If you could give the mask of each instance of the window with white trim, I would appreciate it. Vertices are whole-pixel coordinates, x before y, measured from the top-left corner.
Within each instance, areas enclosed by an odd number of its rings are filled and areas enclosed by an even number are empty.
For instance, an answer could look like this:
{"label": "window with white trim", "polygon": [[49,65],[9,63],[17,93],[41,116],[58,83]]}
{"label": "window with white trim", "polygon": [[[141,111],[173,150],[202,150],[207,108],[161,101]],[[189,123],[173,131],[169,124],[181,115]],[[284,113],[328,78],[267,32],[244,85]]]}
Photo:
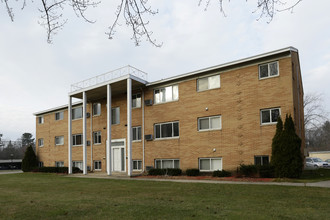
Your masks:
{"label": "window with white trim", "polygon": [[142,160],[133,160],[133,171],[137,171],[142,170]]}
{"label": "window with white trim", "polygon": [[83,170],[83,162],[81,161],[73,161],[72,164],[73,162],[73,167],[76,167],[80,169],[81,170]]}
{"label": "window with white trim", "polygon": [[169,86],[161,88],[155,89],[154,92],[154,102],[155,104],[168,102],[175,101],[179,99],[179,96],[178,85],[172,85],[174,86]]}
{"label": "window with white trim", "polygon": [[132,128],[133,134],[133,139],[131,140],[136,141],[140,141],[141,139],[141,126],[136,126],[138,127],[134,127]]}
{"label": "window with white trim", "polygon": [[155,162],[155,167],[158,168],[162,169],[169,168],[180,168],[180,160],[178,159],[156,159]]}
{"label": "window with white trim", "polygon": [[39,124],[43,124],[44,122],[44,117],[43,116],[39,116],[38,118],[38,122]]}
{"label": "window with white trim", "polygon": [[64,112],[63,111],[61,112],[56,112],[55,115],[55,119],[56,121],[61,120],[63,120],[64,116]]}
{"label": "window with white trim", "polygon": [[120,107],[114,107],[116,108],[112,108],[111,111],[111,118],[112,116],[111,120],[111,124],[113,125],[121,123],[120,122]]}
{"label": "window with white trim", "polygon": [[222,158],[199,158],[199,170],[202,171],[209,171],[222,170]]}
{"label": "window with white trim", "polygon": [[55,145],[64,145],[64,136],[56,136],[55,139]]}
{"label": "window with white trim", "polygon": [[62,161],[56,161],[55,163],[55,167],[64,167],[64,162]]}
{"label": "window with white trim", "polygon": [[220,88],[220,75],[213,75],[215,76],[211,76],[197,79],[197,91],[203,91],[218,88]]}
{"label": "window with white trim", "polygon": [[78,108],[73,108],[72,111],[72,118],[73,120],[82,118],[83,114],[83,108],[81,107],[76,107]]}
{"label": "window with white trim", "polygon": [[179,122],[169,122],[165,123],[161,123],[157,124],[154,125],[155,133],[155,138],[158,139],[166,138],[179,137]]}
{"label": "window with white trim", "polygon": [[264,109],[260,110],[260,114],[261,122],[262,125],[267,124],[272,124],[276,123],[278,118],[280,115],[280,108],[273,108],[269,109]]}
{"label": "window with white trim", "polygon": [[93,143],[96,144],[101,144],[101,131],[96,131],[98,132],[93,132]]}
{"label": "window with white trim", "polygon": [[97,160],[99,161],[94,161],[94,170],[101,170],[101,161]]}
{"label": "window with white trim", "polygon": [[198,129],[199,131],[212,130],[217,130],[221,129],[221,116],[209,116],[211,117],[206,117],[198,118]]}
{"label": "window with white trim", "polygon": [[39,147],[43,147],[44,146],[44,142],[43,138],[39,138],[41,139],[38,139],[38,145]]}
{"label": "window with white trim", "polygon": [[94,103],[93,106],[93,116],[99,116],[101,113],[101,103]]}
{"label": "window with white trim", "polygon": [[259,65],[259,79],[262,79],[272,77],[278,76],[279,74],[278,62],[276,61],[274,62],[272,62],[264,64]]}
{"label": "window with white trim", "polygon": [[262,156],[254,156],[255,165],[268,165],[269,163],[269,157],[268,155],[264,155]]}
{"label": "window with white trim", "polygon": [[133,94],[132,97],[132,108],[140,108],[141,106],[141,95],[140,93],[138,94]]}
{"label": "window with white trim", "polygon": [[76,135],[72,135],[73,146],[81,146],[83,141],[82,134],[74,134]]}

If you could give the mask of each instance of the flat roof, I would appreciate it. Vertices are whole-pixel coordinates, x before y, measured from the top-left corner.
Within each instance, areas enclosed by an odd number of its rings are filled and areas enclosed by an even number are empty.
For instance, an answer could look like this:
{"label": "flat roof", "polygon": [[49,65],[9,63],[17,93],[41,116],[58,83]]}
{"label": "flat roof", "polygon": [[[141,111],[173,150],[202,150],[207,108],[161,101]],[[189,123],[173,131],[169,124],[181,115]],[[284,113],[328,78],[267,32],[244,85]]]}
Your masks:
{"label": "flat roof", "polygon": [[195,75],[201,73],[210,71],[223,68],[241,64],[255,60],[265,58],[270,56],[277,55],[283,53],[292,51],[297,52],[299,50],[291,46],[285,48],[265,53],[245,58],[233,61],[218,65],[198,70],[179,75],[156,81],[147,84],[147,86],[149,86],[170,81]]}
{"label": "flat roof", "polygon": [[[299,50],[294,47],[293,48],[292,46],[284,48],[257,55],[241,59],[210,67],[190,72],[182,74],[176,76],[163,79],[148,83],[146,81],[140,82],[139,83],[143,84],[143,82],[146,83],[145,86],[153,86],[158,84],[165,83],[170,81],[177,80],[184,78],[189,77],[203,73],[223,68],[228,68],[232,66],[238,65],[256,60],[261,59],[280,54],[293,51],[294,52],[299,52],[297,51]],[[69,105],[64,105],[38,112],[32,114],[36,116],[56,111],[63,109],[67,109]],[[109,82],[103,82],[103,83],[99,85],[95,85],[78,91],[70,92],[69,95],[75,95],[82,92],[82,91],[86,91],[92,89],[96,89],[96,87],[103,86]],[[123,76],[118,79],[112,79],[109,81],[117,82],[123,78],[132,77],[132,76],[126,75],[128,76]],[[72,105],[78,105],[82,103],[83,102],[78,102],[80,103],[75,103]],[[137,79],[133,76],[133,78]]]}

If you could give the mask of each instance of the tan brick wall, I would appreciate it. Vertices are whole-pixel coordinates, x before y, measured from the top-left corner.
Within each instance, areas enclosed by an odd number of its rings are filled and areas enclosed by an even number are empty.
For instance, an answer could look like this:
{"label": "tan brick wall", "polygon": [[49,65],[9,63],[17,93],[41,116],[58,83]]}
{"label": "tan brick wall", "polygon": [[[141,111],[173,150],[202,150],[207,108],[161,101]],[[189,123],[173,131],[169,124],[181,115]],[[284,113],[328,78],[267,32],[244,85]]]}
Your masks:
{"label": "tan brick wall", "polygon": [[[279,72],[281,76],[259,80],[258,75],[258,64],[249,65],[223,72],[214,72],[209,74],[220,74],[221,80],[221,88],[200,92],[196,92],[196,77],[177,82],[179,86],[179,100],[145,107],[145,133],[154,135],[154,124],[166,122],[179,121],[180,137],[171,139],[145,141],[145,166],[154,166],[154,159],[180,159],[180,167],[183,171],[189,168],[199,168],[198,159],[206,157],[221,157],[223,170],[235,170],[240,163],[249,164],[254,163],[254,155],[271,155],[271,143],[275,130],[276,125],[260,125],[260,109],[280,107],[282,118],[286,114],[292,114],[295,120],[297,116],[294,112],[294,105],[297,105],[294,83],[292,79],[292,61],[291,57],[276,59],[279,63]],[[56,122],[54,112],[44,115],[45,123],[41,125],[37,124],[37,138],[44,138],[44,147],[37,148],[38,156],[45,166],[54,166],[55,161],[64,161],[64,165],[67,166],[68,157],[67,128],[67,111],[64,111],[64,120]],[[102,131],[102,143],[98,145],[93,145],[93,160],[102,160],[102,172],[106,167],[105,155],[106,149],[106,126],[106,99],[98,101],[102,103],[101,115],[87,118],[87,140],[92,141],[91,131]],[[112,107],[120,107],[120,124],[112,126],[112,139],[126,139],[127,123],[126,93],[112,98]],[[198,117],[212,116],[221,114],[222,129],[213,131],[197,131]],[[143,160],[143,141],[132,143],[132,159]],[[132,126],[142,126],[142,108],[132,109]],[[73,134],[82,133],[82,118],[72,122]],[[82,146],[72,148],[73,155],[72,160],[82,161]],[[147,87],[144,92],[145,100],[153,98],[153,87]],[[64,146],[55,146],[55,137],[57,136],[64,135]],[[87,164],[91,166],[91,147],[87,147]],[[91,103],[87,104],[87,112],[91,112]],[[159,87],[164,86],[159,83]]]}

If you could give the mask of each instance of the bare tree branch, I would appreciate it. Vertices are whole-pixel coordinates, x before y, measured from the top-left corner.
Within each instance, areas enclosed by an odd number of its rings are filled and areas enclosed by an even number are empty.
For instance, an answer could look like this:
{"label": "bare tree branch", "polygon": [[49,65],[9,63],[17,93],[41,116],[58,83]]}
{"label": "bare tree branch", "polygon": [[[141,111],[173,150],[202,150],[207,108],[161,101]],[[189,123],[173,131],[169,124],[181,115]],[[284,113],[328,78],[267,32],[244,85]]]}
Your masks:
{"label": "bare tree branch", "polygon": [[1,2],[5,2],[6,7],[8,15],[13,23],[14,20],[14,18],[13,9],[9,6],[8,1],[8,0],[1,0]]}
{"label": "bare tree branch", "polygon": [[149,23],[149,21],[145,21],[145,15],[155,15],[159,12],[151,9],[151,7],[147,7],[148,0],[122,0],[117,9],[116,14],[115,12],[116,18],[113,23],[109,28],[110,31],[106,33],[111,40],[115,32],[115,29],[118,23],[119,17],[122,15],[124,18],[126,25],[131,27],[133,33],[132,38],[134,41],[136,46],[140,45],[141,39],[145,36],[147,41],[148,41],[153,45],[157,47],[161,47],[163,43],[157,43],[156,40],[151,38],[152,32],[147,30],[147,26]]}
{"label": "bare tree branch", "polygon": [[[116,16],[114,21],[109,28],[109,32],[105,32],[111,40],[115,32],[116,27],[120,25],[118,22],[120,17],[123,17],[124,21],[132,30],[132,38],[134,41],[135,45],[140,45],[142,39],[144,38],[156,47],[162,46],[162,43],[157,43],[155,39],[152,39],[152,31],[149,31],[148,26],[149,22],[146,17],[151,15],[155,15],[159,12],[154,10],[148,5],[148,0],[121,0],[120,4],[119,4],[115,13]],[[63,13],[64,8],[68,6],[72,8],[77,17],[81,17],[85,21],[89,23],[94,23],[95,21],[89,19],[84,15],[88,8],[95,7],[99,4],[101,0],[76,0],[40,0],[41,4],[40,8],[38,9],[41,14],[39,24],[45,28],[47,33],[47,42],[52,43],[52,37],[65,25],[68,20],[64,18]],[[260,12],[260,15],[257,21],[263,17],[267,17],[270,19],[268,23],[272,20],[276,12],[280,12],[288,10],[292,11],[302,0],[295,0],[295,3],[290,6],[286,6],[285,0],[281,1],[282,0],[257,0],[257,9],[252,13]],[[13,9],[9,4],[9,0],[0,0],[1,3],[4,3],[8,14],[11,20],[14,21],[14,16]],[[205,5],[204,10],[207,10],[212,0],[198,0],[198,6]],[[225,0],[218,0],[220,12],[225,16],[226,16],[223,6]],[[24,9],[26,5],[26,0],[15,0],[22,2],[22,9]],[[31,0],[32,4],[35,0]]]}
{"label": "bare tree branch", "polygon": [[308,131],[308,129],[313,129],[318,127],[322,124],[328,119],[326,116],[327,114],[324,109],[323,104],[323,98],[322,94],[312,93],[304,95],[304,115],[305,127]]}

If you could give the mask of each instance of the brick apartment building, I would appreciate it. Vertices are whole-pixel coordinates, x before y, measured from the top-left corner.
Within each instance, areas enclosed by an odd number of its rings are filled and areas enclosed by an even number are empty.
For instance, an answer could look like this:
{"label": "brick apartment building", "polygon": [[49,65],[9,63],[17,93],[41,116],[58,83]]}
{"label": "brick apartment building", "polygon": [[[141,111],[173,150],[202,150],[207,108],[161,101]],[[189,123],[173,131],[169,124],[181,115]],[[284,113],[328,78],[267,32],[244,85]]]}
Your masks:
{"label": "brick apartment building", "polygon": [[[291,114],[294,120],[297,134],[304,140],[303,88],[299,61],[298,50],[292,47],[274,51],[153,82],[147,82],[146,73],[129,66],[77,83],[72,85],[67,105],[35,113],[36,122],[37,155],[42,166],[67,166],[71,174],[73,166],[81,168],[86,175],[88,170],[112,173],[132,174],[142,172],[151,167],[164,168],[180,168],[184,170],[195,167],[203,171],[224,170],[235,170],[239,164],[268,164],[271,156],[271,143],[275,132],[277,116]],[[82,99],[77,103],[72,103],[73,98]]]}

